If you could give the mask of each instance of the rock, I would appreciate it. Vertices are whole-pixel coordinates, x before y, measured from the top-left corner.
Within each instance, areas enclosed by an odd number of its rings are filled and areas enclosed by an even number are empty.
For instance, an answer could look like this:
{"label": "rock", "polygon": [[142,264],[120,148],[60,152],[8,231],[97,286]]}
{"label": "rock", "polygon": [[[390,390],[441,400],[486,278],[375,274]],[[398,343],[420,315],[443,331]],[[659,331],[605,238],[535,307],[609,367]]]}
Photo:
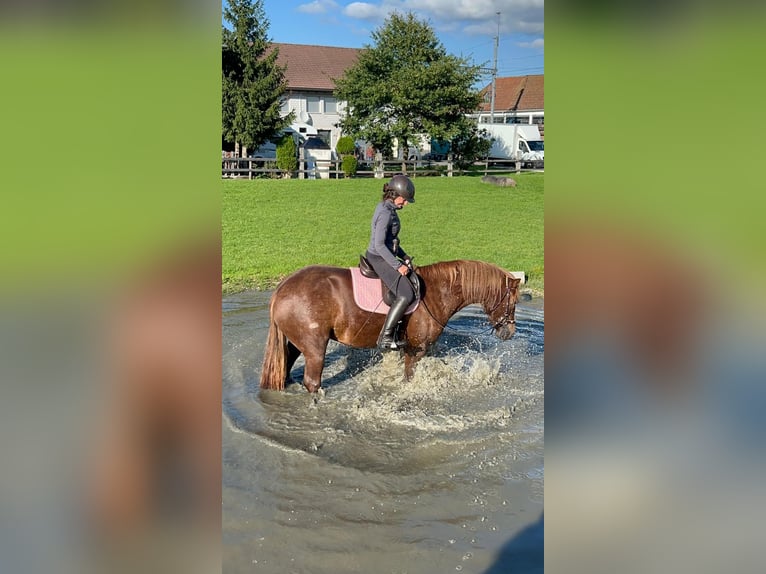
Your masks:
{"label": "rock", "polygon": [[516,181],[509,177],[502,177],[487,175],[482,177],[481,182],[487,183],[502,187],[516,187]]}

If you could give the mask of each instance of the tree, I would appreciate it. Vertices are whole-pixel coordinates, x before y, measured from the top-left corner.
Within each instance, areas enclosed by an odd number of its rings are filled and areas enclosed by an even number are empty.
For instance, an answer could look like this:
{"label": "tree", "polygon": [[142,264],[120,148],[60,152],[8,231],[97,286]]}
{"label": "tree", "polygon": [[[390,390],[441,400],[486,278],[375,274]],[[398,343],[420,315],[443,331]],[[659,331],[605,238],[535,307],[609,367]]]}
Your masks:
{"label": "tree", "polygon": [[298,166],[297,155],[297,148],[292,134],[285,134],[278,144],[276,150],[276,159],[277,167],[285,172],[285,177],[289,179]]}
{"label": "tree", "polygon": [[341,166],[344,173],[345,177],[353,177],[356,173],[358,169],[358,162],[357,158],[353,155],[347,155],[343,157]]}
{"label": "tree", "polygon": [[223,16],[232,28],[222,27],[222,134],[225,141],[254,149],[275,136],[293,120],[292,113],[284,118],[280,117],[281,102],[287,88],[284,71],[277,63],[278,50],[272,47],[267,35],[269,23],[263,9],[263,0],[230,0],[224,5]]}
{"label": "tree", "polygon": [[351,177],[356,174],[358,167],[358,161],[355,156],[356,148],[354,140],[349,136],[344,136],[339,138],[336,144],[336,152],[341,156],[341,168],[346,177]]}
{"label": "tree", "polygon": [[342,156],[353,154],[355,151],[355,144],[353,139],[349,136],[343,136],[339,138],[336,144],[336,152]]}
{"label": "tree", "polygon": [[419,134],[442,141],[451,141],[456,138],[465,138],[476,132],[476,122],[465,116],[479,107],[480,95],[473,87],[479,77],[479,67],[469,65],[466,60],[448,54],[430,26],[410,13],[403,15],[393,13],[372,36],[375,45],[364,47],[355,66],[348,69],[343,77],[336,80],[336,97],[348,103],[347,111],[340,123],[342,129],[356,139],[363,139],[371,143],[376,150],[389,154],[395,138],[401,149],[407,150]]}
{"label": "tree", "polygon": [[450,142],[450,148],[455,166],[459,169],[466,169],[478,158],[485,158],[488,154],[492,146],[493,141],[486,129],[480,129],[477,127],[476,129],[456,137]]}

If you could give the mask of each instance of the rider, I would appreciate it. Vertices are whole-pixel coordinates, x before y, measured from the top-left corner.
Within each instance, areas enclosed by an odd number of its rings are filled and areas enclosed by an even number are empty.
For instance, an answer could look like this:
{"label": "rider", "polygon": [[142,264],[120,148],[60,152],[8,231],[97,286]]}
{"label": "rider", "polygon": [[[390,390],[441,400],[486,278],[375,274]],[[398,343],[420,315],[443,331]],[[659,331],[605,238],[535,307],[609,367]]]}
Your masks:
{"label": "rider", "polygon": [[383,282],[395,295],[395,299],[390,308],[378,341],[378,348],[383,351],[399,349],[405,342],[395,340],[396,328],[408,306],[413,302],[416,296],[414,288],[408,277],[412,267],[410,258],[399,245],[398,235],[401,226],[397,211],[409,203],[414,203],[415,186],[407,176],[401,174],[393,176],[389,183],[384,184],[382,200],[378,204],[373,215],[371,225],[371,238],[366,254],[366,258]]}

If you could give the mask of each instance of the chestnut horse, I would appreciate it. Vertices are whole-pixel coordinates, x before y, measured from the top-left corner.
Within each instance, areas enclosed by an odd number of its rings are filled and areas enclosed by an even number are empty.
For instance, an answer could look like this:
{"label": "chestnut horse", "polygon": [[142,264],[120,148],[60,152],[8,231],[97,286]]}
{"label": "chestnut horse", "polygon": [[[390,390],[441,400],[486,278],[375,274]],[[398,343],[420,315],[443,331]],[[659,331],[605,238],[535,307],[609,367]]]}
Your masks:
{"label": "chestnut horse", "polygon": [[[353,298],[351,271],[347,268],[324,266],[310,266],[299,270],[284,279],[275,290],[270,301],[270,324],[260,382],[261,389],[282,390],[290,378],[290,370],[301,353],[305,356],[304,387],[313,394],[320,389],[327,343],[331,339],[356,348],[375,348],[385,318],[384,314],[365,311],[358,307]],[[491,322],[495,335],[505,341],[515,333],[515,311],[520,280],[501,268],[481,261],[458,260],[438,263],[416,268],[421,280],[421,302],[415,311],[403,319],[407,342],[405,350],[405,377],[411,378],[416,363],[437,339],[452,316],[467,305],[480,303]]]}

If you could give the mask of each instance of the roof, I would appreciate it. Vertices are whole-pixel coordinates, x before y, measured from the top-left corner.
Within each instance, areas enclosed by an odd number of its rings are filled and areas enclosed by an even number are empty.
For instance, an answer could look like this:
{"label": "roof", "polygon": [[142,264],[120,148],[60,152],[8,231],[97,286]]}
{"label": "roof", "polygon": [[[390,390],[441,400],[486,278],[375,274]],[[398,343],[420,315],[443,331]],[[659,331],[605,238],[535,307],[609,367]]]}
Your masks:
{"label": "roof", "polygon": [[298,89],[309,90],[331,91],[335,89],[334,80],[343,76],[346,70],[356,64],[361,49],[311,45],[280,43],[271,43],[280,50],[277,61],[280,66],[286,66],[285,75],[289,89],[294,90]]}
{"label": "roof", "polygon": [[[519,111],[544,109],[544,75],[528,75],[515,77],[496,78],[495,111],[503,111],[514,110]],[[489,98],[479,106],[480,111],[490,111],[491,105]],[[491,83],[480,92],[484,94],[491,90]]]}

